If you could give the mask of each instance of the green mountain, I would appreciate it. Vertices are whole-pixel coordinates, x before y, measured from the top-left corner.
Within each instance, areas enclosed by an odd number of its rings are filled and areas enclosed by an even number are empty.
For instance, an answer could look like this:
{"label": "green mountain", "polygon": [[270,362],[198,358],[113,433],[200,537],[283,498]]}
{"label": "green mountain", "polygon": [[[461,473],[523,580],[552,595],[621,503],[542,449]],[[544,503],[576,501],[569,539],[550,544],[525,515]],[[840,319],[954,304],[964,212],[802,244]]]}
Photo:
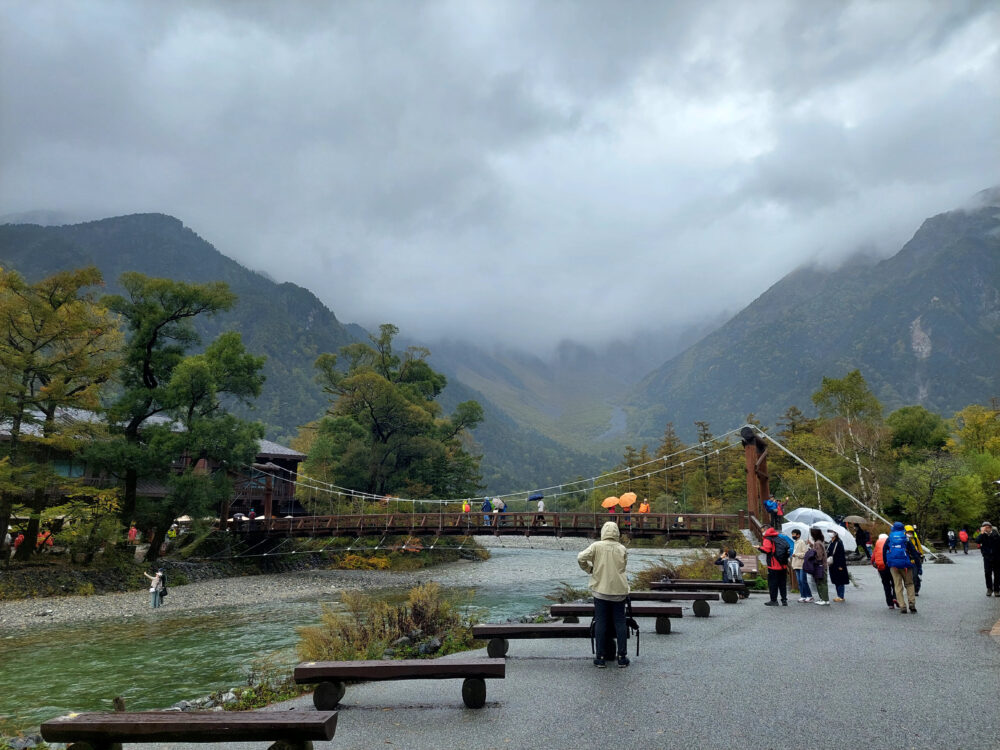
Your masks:
{"label": "green mountain", "polygon": [[652,372],[628,395],[629,433],[645,439],[657,440],[666,421],[673,421],[679,433],[691,439],[695,420],[709,421],[717,433],[739,425],[750,412],[771,425],[791,404],[812,412],[810,397],[825,376],[838,377],[858,368],[888,412],[903,405],[918,404],[946,416],[967,405],[1000,395],[1000,188],[977,195],[976,208],[951,211],[928,219],[895,256],[877,263],[856,260],[837,270],[801,269],[786,276],[719,329]]}
{"label": "green mountain", "polygon": [[[314,361],[321,352],[334,352],[351,341],[367,340],[368,333],[359,326],[343,324],[311,291],[290,283],[279,284],[229,259],[174,217],[157,214],[139,214],[70,225],[0,224],[0,266],[14,269],[33,281],[60,270],[94,264],[103,271],[107,293],[121,293],[117,278],[126,270],[190,282],[225,281],[238,296],[238,303],[232,311],[196,322],[204,342],[226,329],[239,331],[249,352],[266,355],[264,390],[253,409],[242,414],[266,423],[268,438],[287,443],[299,426],[320,416],[329,404],[314,380]],[[571,477],[590,476],[604,464],[595,467],[593,454],[566,448],[529,426],[522,426],[487,397],[459,381],[445,357],[432,363],[450,378],[441,401],[448,412],[460,401],[475,399],[482,404],[487,418],[473,435],[483,456],[482,468],[488,491],[497,493],[516,489],[552,485]]]}

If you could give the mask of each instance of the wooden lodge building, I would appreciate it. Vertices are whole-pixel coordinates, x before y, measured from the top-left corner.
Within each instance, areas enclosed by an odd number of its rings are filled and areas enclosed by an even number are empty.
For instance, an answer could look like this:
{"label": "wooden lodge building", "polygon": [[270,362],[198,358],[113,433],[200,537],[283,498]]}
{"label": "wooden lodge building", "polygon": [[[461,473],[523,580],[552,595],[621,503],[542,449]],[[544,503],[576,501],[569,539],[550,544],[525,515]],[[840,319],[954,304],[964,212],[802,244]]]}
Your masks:
{"label": "wooden lodge building", "polygon": [[[268,440],[261,440],[253,464],[233,474],[233,495],[220,510],[220,527],[225,528],[226,520],[234,514],[248,515],[252,509],[261,518],[271,515],[281,517],[306,515],[307,511],[296,498],[295,491],[299,465],[307,455]],[[95,471],[78,457],[67,453],[53,458],[50,463],[56,475],[75,480],[82,486],[108,488],[116,486],[122,480]],[[166,497],[168,490],[166,484],[150,479],[139,479],[137,486],[137,496],[154,499]],[[75,411],[59,416],[67,421],[94,420],[94,414]],[[191,465],[191,457],[184,455],[173,462],[172,469],[179,473]],[[194,471],[209,473],[219,468],[202,459],[195,464]],[[0,422],[0,443],[10,440],[10,425]],[[25,425],[24,433],[31,435],[38,433],[38,425]],[[51,495],[67,493],[65,489],[53,488]]]}

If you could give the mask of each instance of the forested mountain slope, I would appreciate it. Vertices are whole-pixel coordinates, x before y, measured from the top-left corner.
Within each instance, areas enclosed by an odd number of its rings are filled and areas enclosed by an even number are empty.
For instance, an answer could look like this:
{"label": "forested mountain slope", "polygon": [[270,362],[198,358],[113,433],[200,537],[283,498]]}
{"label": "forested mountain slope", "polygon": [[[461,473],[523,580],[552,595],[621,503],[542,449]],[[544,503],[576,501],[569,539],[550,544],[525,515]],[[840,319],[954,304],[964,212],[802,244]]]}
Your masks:
{"label": "forested mountain slope", "polygon": [[708,420],[718,432],[739,424],[751,412],[770,425],[792,404],[811,412],[810,395],[817,390],[824,376],[839,377],[858,368],[887,410],[914,403],[947,416],[970,403],[984,402],[1000,392],[1000,190],[980,193],[978,208],[948,212],[926,220],[908,243],[894,256],[878,263],[856,261],[836,271],[802,269],[786,276],[725,325],[647,376],[628,398],[630,432],[652,440],[660,435],[665,421],[672,420],[682,435],[691,438],[693,420]]}

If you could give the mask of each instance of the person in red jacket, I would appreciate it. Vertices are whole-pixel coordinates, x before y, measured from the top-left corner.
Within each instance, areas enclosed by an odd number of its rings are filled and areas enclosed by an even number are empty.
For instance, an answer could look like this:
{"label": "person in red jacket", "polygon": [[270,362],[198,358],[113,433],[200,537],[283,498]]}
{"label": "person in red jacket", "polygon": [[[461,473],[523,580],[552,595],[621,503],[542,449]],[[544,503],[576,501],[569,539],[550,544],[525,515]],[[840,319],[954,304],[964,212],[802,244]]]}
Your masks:
{"label": "person in red jacket", "polygon": [[895,595],[895,590],[890,571],[885,559],[885,545],[888,539],[888,534],[883,533],[879,535],[874,547],[871,557],[871,565],[877,568],[882,583],[887,605],[891,610],[898,606]]}
{"label": "person in red jacket", "polygon": [[968,555],[968,549],[969,535],[967,529],[963,527],[959,532],[959,540],[963,546],[964,554]]}
{"label": "person in red jacket", "polygon": [[765,602],[765,606],[777,606],[780,593],[781,606],[787,606],[787,594],[786,573],[787,557],[783,562],[778,559],[777,550],[778,531],[771,526],[764,531],[762,544],[756,548],[767,555],[768,587],[771,601]]}

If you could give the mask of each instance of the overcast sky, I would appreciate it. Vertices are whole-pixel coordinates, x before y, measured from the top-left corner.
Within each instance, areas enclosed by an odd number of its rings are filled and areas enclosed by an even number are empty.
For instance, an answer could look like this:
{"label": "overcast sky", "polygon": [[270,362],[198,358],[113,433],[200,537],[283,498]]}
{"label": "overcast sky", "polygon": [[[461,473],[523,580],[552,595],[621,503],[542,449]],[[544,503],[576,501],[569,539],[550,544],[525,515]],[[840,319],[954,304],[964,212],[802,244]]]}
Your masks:
{"label": "overcast sky", "polygon": [[544,347],[565,336],[594,343],[743,307],[795,266],[815,260],[832,264],[861,249],[889,256],[908,240],[923,218],[965,203],[977,191],[1000,183],[1000,2],[881,2],[493,2],[485,0],[370,2],[185,2],[0,0],[0,214],[47,208],[95,217],[140,212],[172,213],[231,258],[314,291],[344,321],[374,326],[387,320],[418,337],[459,336]]}

